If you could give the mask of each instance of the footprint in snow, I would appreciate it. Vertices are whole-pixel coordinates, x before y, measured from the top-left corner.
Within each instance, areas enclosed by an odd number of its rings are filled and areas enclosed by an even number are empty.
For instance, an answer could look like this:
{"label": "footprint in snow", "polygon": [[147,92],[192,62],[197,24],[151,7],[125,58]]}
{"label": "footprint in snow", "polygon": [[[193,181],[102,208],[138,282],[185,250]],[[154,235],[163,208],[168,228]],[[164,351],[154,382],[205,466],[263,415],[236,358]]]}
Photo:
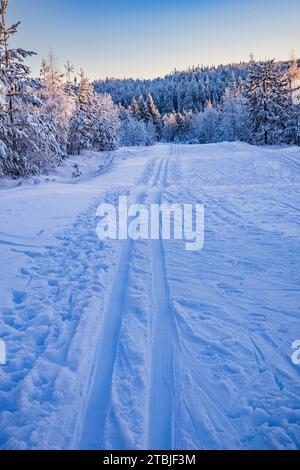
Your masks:
{"label": "footprint in snow", "polygon": [[20,304],[24,302],[25,301],[27,296],[25,292],[17,291],[18,290],[13,290],[12,294],[13,298],[13,302],[16,304]]}

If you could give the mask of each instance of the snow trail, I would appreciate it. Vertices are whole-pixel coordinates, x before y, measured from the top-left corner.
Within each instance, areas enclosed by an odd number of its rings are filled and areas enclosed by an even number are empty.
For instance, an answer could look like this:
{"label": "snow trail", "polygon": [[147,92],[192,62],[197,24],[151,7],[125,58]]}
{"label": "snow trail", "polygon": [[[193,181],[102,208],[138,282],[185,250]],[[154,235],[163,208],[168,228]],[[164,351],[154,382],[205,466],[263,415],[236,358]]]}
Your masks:
{"label": "snow trail", "polygon": [[[150,376],[149,405],[147,449],[172,449],[173,442],[172,413],[173,394],[175,389],[173,377],[174,375],[172,333],[173,329],[172,320],[173,313],[170,301],[164,255],[163,244],[160,232],[160,240],[150,240],[152,276],[152,295],[154,308],[153,315],[152,352],[150,362],[151,371]],[[168,179],[168,170],[170,155],[165,161],[158,176],[156,185],[166,187]],[[162,189],[155,189],[150,196],[151,203],[160,205],[162,198]]]}
{"label": "snow trail", "polygon": [[[126,293],[131,288],[128,283],[130,266],[137,255],[136,243],[129,239],[123,242],[120,258],[104,314],[103,335],[100,340],[100,345],[89,397],[87,408],[81,433],[80,448],[84,449],[93,448],[91,449],[103,448],[105,436],[106,423],[111,403],[112,384],[122,320],[124,314]],[[169,309],[167,297],[166,274],[160,271],[164,270],[161,242],[156,242],[151,242],[151,257],[153,292],[156,298],[156,314],[159,318],[154,318],[156,335],[152,340],[158,359],[154,363],[159,366],[161,358],[161,335],[158,334],[161,312],[165,312],[163,318],[169,316]],[[154,410],[150,410],[150,415],[155,414],[154,423],[155,433],[151,427],[149,440],[154,443],[148,444],[156,446],[157,441],[162,448],[171,448],[171,427],[170,396],[171,384],[164,385],[165,377],[160,377],[158,381],[160,367],[156,368],[154,375],[156,385],[160,384],[160,393],[156,396],[161,397],[162,403],[158,402]],[[162,189],[154,190],[158,187],[163,188],[167,182],[168,163],[170,157],[167,155],[159,158],[154,168],[146,189],[139,190],[136,195],[131,194],[131,203],[141,203],[150,198],[151,202],[160,204]],[[112,442],[113,447],[121,443]]]}
{"label": "snow trail", "polygon": [[110,400],[112,375],[115,361],[124,300],[124,293],[126,288],[130,261],[132,254],[132,243],[129,239],[123,245],[115,279],[110,293],[108,302],[105,308],[100,350],[97,355],[91,394],[87,397],[88,403],[84,425],[82,431],[82,438],[80,444],[80,449],[97,449],[102,448],[103,442],[103,434]]}
{"label": "snow trail", "polygon": [[[86,166],[82,180],[74,184],[66,183],[63,173],[54,185],[48,181],[33,187],[29,185],[1,192],[0,260],[5,269],[0,272],[1,306],[1,336],[7,344],[8,364],[0,369],[0,445],[2,449],[69,448],[108,449],[299,449],[300,404],[299,367],[291,362],[292,342],[300,337],[299,307],[300,297],[299,257],[300,249],[299,207],[300,194],[299,148],[262,148],[240,143],[223,143],[207,145],[158,145],[154,147],[114,152],[114,163],[105,174],[99,174],[97,156],[85,156]],[[204,203],[206,210],[204,249],[199,252],[186,252],[181,240],[98,241],[95,230],[97,225],[96,208],[100,202],[116,203],[122,194],[128,194],[130,203]]]}

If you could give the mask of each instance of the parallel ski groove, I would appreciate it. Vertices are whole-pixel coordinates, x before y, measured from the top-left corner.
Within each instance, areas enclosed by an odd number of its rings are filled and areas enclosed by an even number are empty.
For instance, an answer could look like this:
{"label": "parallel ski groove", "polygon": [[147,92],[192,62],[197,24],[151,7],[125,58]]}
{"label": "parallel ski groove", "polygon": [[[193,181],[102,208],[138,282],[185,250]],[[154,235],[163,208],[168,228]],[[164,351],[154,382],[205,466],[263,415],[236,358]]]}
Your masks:
{"label": "parallel ski groove", "polygon": [[[130,239],[123,242],[115,277],[113,282],[105,309],[102,335],[99,344],[99,348],[94,369],[83,425],[80,432],[79,445],[79,449],[101,449],[103,445],[106,421],[108,415],[111,398],[112,380],[117,351],[125,297],[128,286],[128,277],[129,270],[133,257],[134,248],[133,247],[134,243]],[[159,178],[163,164],[164,157],[160,158],[152,176],[149,182],[150,186],[155,186]],[[145,190],[141,190],[137,195],[135,199],[135,203],[142,203],[146,195]]]}
{"label": "parallel ski groove", "polygon": [[[173,314],[169,296],[169,290],[166,273],[165,258],[162,239],[156,241],[152,240],[150,244],[152,276],[152,294],[154,309],[153,327],[151,349],[151,369],[149,393],[148,425],[147,448],[152,449],[165,449],[169,450],[173,448],[173,393],[174,389],[173,378],[173,352],[172,329],[172,316]],[[161,170],[157,183],[162,188],[166,185],[168,173],[168,168],[170,157],[167,158]],[[154,189],[151,199],[151,203],[161,204],[162,194],[162,189]]]}

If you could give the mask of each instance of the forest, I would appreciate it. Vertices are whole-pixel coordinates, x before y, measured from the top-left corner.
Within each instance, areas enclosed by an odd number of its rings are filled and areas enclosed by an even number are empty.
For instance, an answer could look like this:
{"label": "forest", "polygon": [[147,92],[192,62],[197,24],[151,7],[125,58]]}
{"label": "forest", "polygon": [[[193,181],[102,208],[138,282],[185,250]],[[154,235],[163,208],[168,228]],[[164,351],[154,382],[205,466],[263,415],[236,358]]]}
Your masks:
{"label": "forest", "polygon": [[47,172],[60,164],[69,155],[79,154],[83,150],[111,151],[121,146],[153,145],[157,142],[170,142],[200,144],[227,141],[242,141],[257,145],[300,144],[300,72],[298,59],[293,55],[289,62],[257,61],[251,54],[249,62],[215,67],[192,67],[185,71],[176,71],[165,77],[152,80],[108,79],[91,83],[81,68],[79,74],[69,62],[60,71],[53,54],[42,61],[39,77],[33,78],[26,60],[35,53],[21,48],[10,48],[11,38],[18,33],[20,22],[7,26],[7,16],[8,0],[2,0],[0,12],[0,175],[16,178]]}

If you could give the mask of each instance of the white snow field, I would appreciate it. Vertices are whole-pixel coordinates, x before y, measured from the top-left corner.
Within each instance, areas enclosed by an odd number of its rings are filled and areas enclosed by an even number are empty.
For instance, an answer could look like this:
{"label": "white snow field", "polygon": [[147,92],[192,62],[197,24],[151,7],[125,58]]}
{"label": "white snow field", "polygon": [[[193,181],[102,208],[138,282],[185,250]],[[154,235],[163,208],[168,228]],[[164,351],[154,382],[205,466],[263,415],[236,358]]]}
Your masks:
{"label": "white snow field", "polygon": [[[53,175],[14,187],[7,183],[0,193],[0,308],[0,339],[6,342],[7,364],[0,367],[0,447],[4,449],[300,449],[300,366],[292,362],[292,342],[300,338],[300,150],[296,148],[260,148],[237,142],[206,145],[158,145],[147,148],[123,149],[111,154],[85,154],[82,165],[83,175],[75,181],[68,177],[65,166]],[[100,202],[117,202],[121,194],[140,202],[205,203],[205,244],[202,251],[186,252],[183,241],[98,241],[96,209]]]}

